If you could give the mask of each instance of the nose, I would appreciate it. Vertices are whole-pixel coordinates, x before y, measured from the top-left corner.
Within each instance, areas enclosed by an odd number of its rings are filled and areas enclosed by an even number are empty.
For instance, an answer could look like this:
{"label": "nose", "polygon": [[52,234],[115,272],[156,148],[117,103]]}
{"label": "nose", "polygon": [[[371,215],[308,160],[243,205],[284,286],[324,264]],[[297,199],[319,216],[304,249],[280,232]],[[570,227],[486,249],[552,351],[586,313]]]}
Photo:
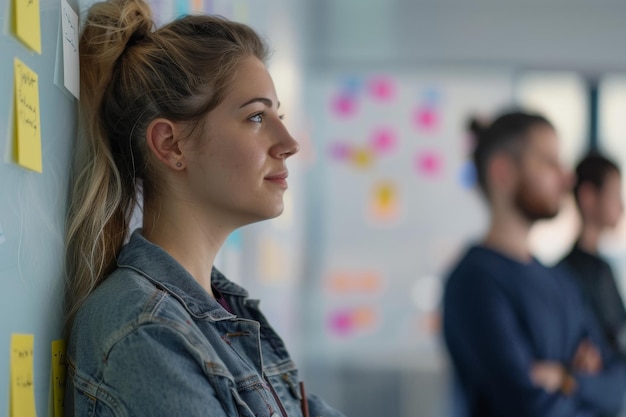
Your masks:
{"label": "nose", "polygon": [[276,139],[275,143],[270,150],[270,154],[274,157],[280,159],[286,159],[291,156],[295,154],[300,150],[300,146],[296,139],[293,138],[283,123],[279,122],[276,129],[275,134]]}

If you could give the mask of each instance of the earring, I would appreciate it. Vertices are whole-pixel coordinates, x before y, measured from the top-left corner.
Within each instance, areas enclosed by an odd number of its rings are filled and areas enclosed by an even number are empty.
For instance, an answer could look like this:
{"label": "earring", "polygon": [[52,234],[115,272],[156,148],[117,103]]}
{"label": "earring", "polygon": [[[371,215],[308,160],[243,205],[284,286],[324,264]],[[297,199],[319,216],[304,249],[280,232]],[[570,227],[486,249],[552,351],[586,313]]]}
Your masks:
{"label": "earring", "polygon": [[178,168],[182,167],[182,163],[181,162],[177,162],[176,165]]}

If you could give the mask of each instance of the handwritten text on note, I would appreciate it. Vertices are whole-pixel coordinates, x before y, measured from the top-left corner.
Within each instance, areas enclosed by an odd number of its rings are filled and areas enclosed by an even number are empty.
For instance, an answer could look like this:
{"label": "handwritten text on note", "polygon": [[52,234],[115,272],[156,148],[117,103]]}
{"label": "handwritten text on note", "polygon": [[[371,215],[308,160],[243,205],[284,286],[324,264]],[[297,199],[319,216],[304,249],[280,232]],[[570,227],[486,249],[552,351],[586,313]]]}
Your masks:
{"label": "handwritten text on note", "polygon": [[36,73],[29,68],[19,59],[15,58],[14,63],[15,115],[16,122],[15,129],[15,141],[17,160],[18,164],[24,167],[42,173],[42,161],[41,140],[39,96],[38,77]]}
{"label": "handwritten text on note", "polygon": [[79,42],[78,16],[67,2],[66,0],[62,0],[61,13],[61,24],[63,48],[64,82],[65,87],[77,98],[79,98],[80,85],[79,68],[79,52],[78,48]]}
{"label": "handwritten text on note", "polygon": [[33,367],[34,335],[30,334],[12,334],[11,339],[10,398],[10,417],[36,417],[35,404],[34,388]]}

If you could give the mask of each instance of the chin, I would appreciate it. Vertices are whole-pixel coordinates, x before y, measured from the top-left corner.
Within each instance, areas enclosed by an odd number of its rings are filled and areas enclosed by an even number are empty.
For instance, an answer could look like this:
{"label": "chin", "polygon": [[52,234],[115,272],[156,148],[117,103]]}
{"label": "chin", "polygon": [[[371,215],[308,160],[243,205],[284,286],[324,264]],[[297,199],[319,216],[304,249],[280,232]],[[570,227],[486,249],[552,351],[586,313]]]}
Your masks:
{"label": "chin", "polygon": [[258,221],[268,220],[273,219],[279,216],[283,213],[284,209],[284,205],[280,205],[275,207],[269,208],[268,209],[258,213]]}
{"label": "chin", "polygon": [[281,205],[278,209],[277,207],[273,214],[268,218],[275,218],[280,216],[284,211],[284,206]]}

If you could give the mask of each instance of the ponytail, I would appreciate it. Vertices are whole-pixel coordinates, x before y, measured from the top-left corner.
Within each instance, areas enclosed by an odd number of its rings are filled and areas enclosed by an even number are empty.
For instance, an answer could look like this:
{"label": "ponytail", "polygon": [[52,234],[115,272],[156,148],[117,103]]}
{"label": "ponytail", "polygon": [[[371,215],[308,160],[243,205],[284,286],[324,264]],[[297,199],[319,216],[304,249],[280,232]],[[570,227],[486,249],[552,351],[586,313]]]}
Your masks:
{"label": "ponytail", "polygon": [[91,8],[79,43],[80,57],[81,100],[79,123],[79,139],[73,166],[73,180],[69,209],[66,241],[67,263],[67,282],[65,300],[66,316],[65,333],[68,334],[75,314],[86,298],[104,278],[114,269],[116,257],[128,232],[129,217],[135,205],[135,185],[124,180],[114,160],[105,128],[98,113],[117,61],[129,46],[129,40],[140,33],[147,34],[152,26],[149,9],[143,2],[100,2]]}

